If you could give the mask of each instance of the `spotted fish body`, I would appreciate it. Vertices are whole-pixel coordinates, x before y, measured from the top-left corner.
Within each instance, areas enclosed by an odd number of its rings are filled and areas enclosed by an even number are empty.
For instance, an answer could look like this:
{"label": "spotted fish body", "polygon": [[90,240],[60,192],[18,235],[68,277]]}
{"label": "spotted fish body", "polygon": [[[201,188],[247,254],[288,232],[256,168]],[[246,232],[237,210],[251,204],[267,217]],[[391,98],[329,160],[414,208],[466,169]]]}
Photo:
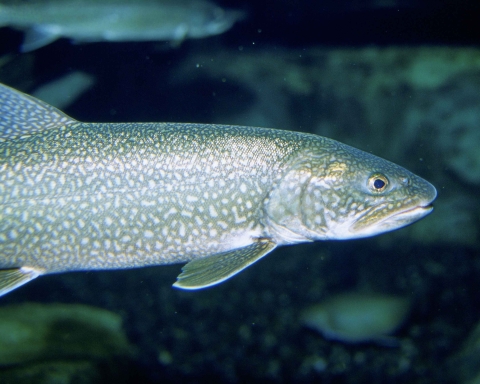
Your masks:
{"label": "spotted fish body", "polygon": [[0,296],[42,274],[76,270],[127,268],[161,264],[188,262],[175,285],[187,289],[203,288],[220,282],[239,272],[280,245],[326,239],[342,239],[369,236],[404,226],[428,214],[437,191],[428,182],[392,163],[335,141],[315,135],[263,128],[175,123],[139,123],[103,124],[78,122],[45,103],[0,84]]}
{"label": "spotted fish body", "polygon": [[282,172],[284,156],[292,152],[297,133],[273,141],[270,135],[279,135],[280,131],[271,132],[252,128],[223,127],[219,129],[208,125],[183,124],[92,124],[79,123],[57,129],[47,130],[40,134],[11,141],[8,146],[9,156],[2,158],[2,217],[0,233],[1,250],[11,266],[21,265],[34,257],[37,266],[53,272],[67,270],[101,268],[117,268],[186,261],[227,250],[235,243],[239,246],[247,245],[252,237],[265,236],[260,226],[262,211],[260,207],[275,180]]}

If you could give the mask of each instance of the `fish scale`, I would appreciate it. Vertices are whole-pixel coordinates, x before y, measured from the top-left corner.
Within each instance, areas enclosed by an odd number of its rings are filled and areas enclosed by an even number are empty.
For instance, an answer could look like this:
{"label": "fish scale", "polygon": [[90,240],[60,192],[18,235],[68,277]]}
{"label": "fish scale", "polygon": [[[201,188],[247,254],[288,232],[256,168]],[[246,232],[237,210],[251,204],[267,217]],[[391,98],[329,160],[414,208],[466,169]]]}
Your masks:
{"label": "fish scale", "polygon": [[428,214],[437,192],[431,184],[399,166],[333,140],[311,134],[263,128],[181,123],[79,123],[49,105],[0,84],[0,296],[42,274],[76,270],[130,268],[151,265],[187,262],[174,286],[187,289],[202,288],[219,283],[238,273],[280,245],[328,239],[344,239],[370,236],[406,225]]}

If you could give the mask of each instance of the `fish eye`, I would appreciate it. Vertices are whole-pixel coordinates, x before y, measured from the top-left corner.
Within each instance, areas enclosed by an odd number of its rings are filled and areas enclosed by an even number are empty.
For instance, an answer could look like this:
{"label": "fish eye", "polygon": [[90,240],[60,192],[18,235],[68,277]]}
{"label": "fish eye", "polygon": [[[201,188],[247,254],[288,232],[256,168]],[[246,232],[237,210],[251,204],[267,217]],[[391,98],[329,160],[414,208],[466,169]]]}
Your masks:
{"label": "fish eye", "polygon": [[388,179],[383,175],[381,174],[374,174],[370,176],[368,183],[371,190],[378,193],[379,192],[383,192],[387,187],[389,183]]}

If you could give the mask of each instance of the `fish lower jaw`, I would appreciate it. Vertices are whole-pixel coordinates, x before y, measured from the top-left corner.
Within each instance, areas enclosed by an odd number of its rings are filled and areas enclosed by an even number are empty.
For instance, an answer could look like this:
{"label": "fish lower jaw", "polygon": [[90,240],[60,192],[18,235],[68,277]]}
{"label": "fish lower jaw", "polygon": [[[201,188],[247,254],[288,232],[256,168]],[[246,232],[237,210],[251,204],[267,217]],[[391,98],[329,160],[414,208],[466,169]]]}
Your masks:
{"label": "fish lower jaw", "polygon": [[334,227],[331,227],[327,233],[329,239],[341,240],[350,239],[371,237],[383,233],[395,230],[411,224],[429,214],[433,210],[433,206],[430,204],[425,206],[417,206],[395,213],[377,221],[371,221],[368,225],[363,226],[357,221],[353,223],[343,223]]}
{"label": "fish lower jaw", "polygon": [[395,221],[405,221],[406,223],[405,225],[412,223],[422,218],[427,215],[433,211],[433,205],[430,204],[425,206],[417,206],[395,214],[387,218],[386,221],[394,220]]}
{"label": "fish lower jaw", "polygon": [[430,204],[425,206],[418,206],[401,211],[394,214],[377,223],[375,226],[378,230],[374,234],[396,230],[411,224],[421,219],[433,211],[433,206]]}

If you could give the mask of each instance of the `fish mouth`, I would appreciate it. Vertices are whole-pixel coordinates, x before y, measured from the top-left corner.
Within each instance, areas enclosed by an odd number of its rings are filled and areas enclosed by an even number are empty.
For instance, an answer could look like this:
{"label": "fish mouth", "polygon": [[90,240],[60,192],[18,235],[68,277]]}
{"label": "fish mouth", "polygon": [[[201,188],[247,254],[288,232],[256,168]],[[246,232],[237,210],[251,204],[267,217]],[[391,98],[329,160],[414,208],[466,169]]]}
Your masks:
{"label": "fish mouth", "polygon": [[412,223],[424,217],[429,214],[433,211],[433,204],[430,203],[424,206],[417,206],[399,212],[393,215],[386,218],[381,224],[383,226],[387,226],[391,225],[397,228],[403,227]]}
{"label": "fish mouth", "polygon": [[[416,205],[387,216],[383,219],[376,221],[374,218],[370,217],[370,222],[363,220],[357,221],[350,229],[350,234],[354,234],[355,238],[367,237],[395,230],[411,224],[421,219],[433,211],[433,205],[431,203],[424,205]],[[385,204],[377,207],[369,212],[370,214],[374,211],[378,212],[385,208]]]}
{"label": "fish mouth", "polygon": [[429,204],[425,206],[417,206],[398,213],[392,216],[393,217],[408,217],[420,215],[423,217],[423,216],[428,214],[432,212],[433,210],[433,204]]}

